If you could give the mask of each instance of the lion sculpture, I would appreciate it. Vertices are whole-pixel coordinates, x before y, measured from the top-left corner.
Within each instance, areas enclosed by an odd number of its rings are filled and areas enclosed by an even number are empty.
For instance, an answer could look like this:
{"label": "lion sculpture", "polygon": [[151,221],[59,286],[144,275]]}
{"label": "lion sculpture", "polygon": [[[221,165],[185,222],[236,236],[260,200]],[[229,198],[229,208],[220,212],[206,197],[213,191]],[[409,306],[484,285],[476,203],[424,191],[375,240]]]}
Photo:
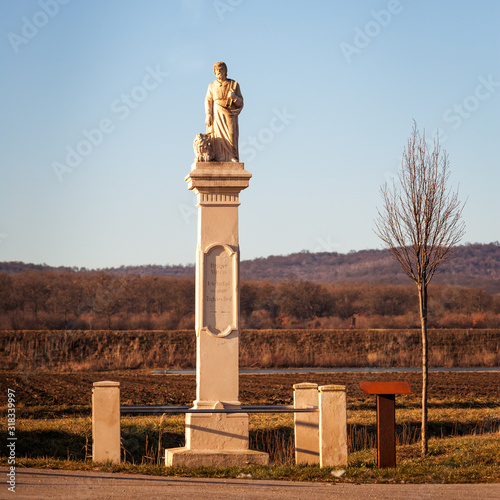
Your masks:
{"label": "lion sculpture", "polygon": [[214,157],[211,146],[211,134],[206,134],[200,133],[196,135],[193,145],[195,156],[195,162],[206,162],[213,161]]}

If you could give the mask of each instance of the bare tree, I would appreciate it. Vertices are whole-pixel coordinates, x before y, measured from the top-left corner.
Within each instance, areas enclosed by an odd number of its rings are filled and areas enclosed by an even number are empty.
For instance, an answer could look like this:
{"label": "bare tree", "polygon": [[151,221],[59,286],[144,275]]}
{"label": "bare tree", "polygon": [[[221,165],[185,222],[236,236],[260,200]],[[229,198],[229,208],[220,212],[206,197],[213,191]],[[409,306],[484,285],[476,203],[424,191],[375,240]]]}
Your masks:
{"label": "bare tree", "polygon": [[376,222],[376,232],[400,264],[403,270],[417,285],[419,302],[422,340],[422,424],[421,428],[422,444],[422,457],[427,454],[428,445],[427,424],[428,358],[427,327],[427,310],[428,285],[441,264],[451,256],[454,247],[461,239],[465,232],[465,225],[461,218],[464,205],[458,200],[458,188],[455,192],[447,187],[449,176],[449,163],[446,151],[440,149],[439,139],[435,139],[432,151],[426,144],[425,133],[421,136],[414,121],[412,134],[404,150],[398,186],[393,180],[392,186],[385,184],[380,188],[383,201],[383,208],[379,210]]}

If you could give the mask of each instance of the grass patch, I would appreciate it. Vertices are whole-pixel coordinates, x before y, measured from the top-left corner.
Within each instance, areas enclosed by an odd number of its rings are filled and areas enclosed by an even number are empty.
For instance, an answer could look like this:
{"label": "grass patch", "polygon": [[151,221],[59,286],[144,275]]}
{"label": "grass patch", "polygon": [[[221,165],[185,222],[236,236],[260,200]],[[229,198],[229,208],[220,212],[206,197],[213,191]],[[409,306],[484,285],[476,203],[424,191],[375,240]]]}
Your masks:
{"label": "grass patch", "polygon": [[[127,463],[119,465],[105,464],[95,465],[89,460],[69,460],[50,458],[18,458],[17,468],[29,467],[58,469],[132,473],[165,476],[227,478],[250,477],[254,479],[277,479],[281,480],[368,483],[491,483],[500,482],[500,433],[477,436],[466,436],[441,439],[435,437],[429,441],[429,455],[425,458],[419,458],[420,444],[402,446],[398,450],[398,466],[392,469],[377,469],[376,464],[376,454],[374,449],[358,451],[351,454],[349,458],[349,465],[340,479],[331,474],[337,470],[330,467],[285,465],[255,466],[242,468],[232,467],[221,468],[201,467],[194,468],[176,467],[165,467],[161,465]],[[4,465],[8,462],[3,456],[0,461]]]}
{"label": "grass patch", "polygon": [[[18,456],[33,458],[49,456],[59,459],[86,460],[91,454],[92,429],[90,416],[72,416],[61,418],[17,418],[17,447]],[[121,420],[122,460],[134,464],[158,464],[162,462],[165,449],[184,445],[184,417],[180,415],[162,416],[123,416]],[[445,438],[498,432],[500,428],[500,408],[440,408],[429,409],[429,432],[432,437]],[[293,414],[251,414],[249,419],[250,447],[270,454],[271,463],[289,465],[294,462]],[[348,410],[348,444],[350,453],[376,447],[376,413],[374,408],[359,410]],[[411,407],[397,409],[396,418],[397,446],[412,445],[420,440],[420,409]],[[2,428],[6,430],[6,417],[0,419]],[[0,439],[6,439],[6,431],[0,431]]]}
{"label": "grass patch", "polygon": [[[496,445],[500,450],[500,412],[498,408],[434,408],[429,411],[429,429],[433,437],[428,458],[419,463],[420,410],[410,407],[397,409],[398,470],[404,475],[404,464],[410,459],[413,468],[425,470],[425,474],[431,474],[433,465],[445,466],[451,478],[455,477],[457,465],[466,464],[473,478],[473,467],[495,467],[495,462],[489,459],[496,456],[496,468],[500,462],[497,452],[487,445],[489,441],[473,441],[483,436],[492,436],[496,441]],[[91,461],[92,428],[90,416],[58,418],[21,418],[16,421],[17,446],[16,450],[19,463],[35,463],[39,460],[73,461],[81,465]],[[179,415],[158,416],[125,416],[121,418],[122,467],[155,467],[163,470],[164,449],[184,446],[184,415]],[[286,479],[291,473],[294,478],[306,473],[294,465],[293,414],[251,414],[249,419],[250,447],[270,454],[273,475],[283,474]],[[376,468],[376,415],[374,409],[348,410],[348,444],[350,456],[350,465],[357,471],[352,478],[364,481]],[[325,480],[323,472],[314,472],[309,466],[307,474],[313,474],[312,478]],[[465,439],[464,443],[452,447],[450,439]],[[6,430],[6,417],[0,419],[2,428]],[[379,479],[385,476],[377,469],[375,476]],[[1,431],[0,439],[6,440],[6,433]],[[450,458],[442,457],[451,452]],[[256,471],[250,473],[255,477]],[[292,472],[286,472],[291,467]]]}

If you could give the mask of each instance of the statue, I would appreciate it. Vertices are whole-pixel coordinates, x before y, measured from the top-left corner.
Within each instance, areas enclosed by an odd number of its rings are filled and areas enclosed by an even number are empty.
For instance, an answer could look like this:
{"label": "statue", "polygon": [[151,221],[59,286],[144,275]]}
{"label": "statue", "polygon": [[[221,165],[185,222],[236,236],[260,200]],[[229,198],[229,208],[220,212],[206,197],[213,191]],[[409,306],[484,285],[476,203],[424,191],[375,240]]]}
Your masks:
{"label": "statue", "polygon": [[209,85],[205,100],[205,105],[207,133],[210,135],[210,144],[214,160],[220,162],[239,162],[238,143],[239,132],[238,125],[238,117],[243,107],[243,99],[239,85],[236,81],[227,78],[227,65],[221,61],[214,64],[214,72],[217,79]]}

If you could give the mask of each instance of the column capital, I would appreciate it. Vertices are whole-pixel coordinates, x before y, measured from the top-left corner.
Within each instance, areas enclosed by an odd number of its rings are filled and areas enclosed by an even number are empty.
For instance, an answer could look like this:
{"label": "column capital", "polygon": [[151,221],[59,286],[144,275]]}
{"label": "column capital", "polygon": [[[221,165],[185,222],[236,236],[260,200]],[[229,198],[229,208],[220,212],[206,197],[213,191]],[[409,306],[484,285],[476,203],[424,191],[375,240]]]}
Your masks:
{"label": "column capital", "polygon": [[346,392],[346,386],[342,385],[325,385],[323,386],[319,386],[318,389],[319,392]]}
{"label": "column capital", "polygon": [[301,383],[295,384],[293,386],[294,391],[301,390],[316,390],[316,392],[318,388],[318,384],[314,383],[305,382]]}
{"label": "column capital", "polygon": [[191,172],[187,175],[185,179],[188,184],[188,189],[193,191],[197,194],[218,194],[233,193],[237,195],[240,191],[248,187],[249,181],[252,176],[249,172],[244,169],[244,164],[236,162],[196,162],[192,164]]}

